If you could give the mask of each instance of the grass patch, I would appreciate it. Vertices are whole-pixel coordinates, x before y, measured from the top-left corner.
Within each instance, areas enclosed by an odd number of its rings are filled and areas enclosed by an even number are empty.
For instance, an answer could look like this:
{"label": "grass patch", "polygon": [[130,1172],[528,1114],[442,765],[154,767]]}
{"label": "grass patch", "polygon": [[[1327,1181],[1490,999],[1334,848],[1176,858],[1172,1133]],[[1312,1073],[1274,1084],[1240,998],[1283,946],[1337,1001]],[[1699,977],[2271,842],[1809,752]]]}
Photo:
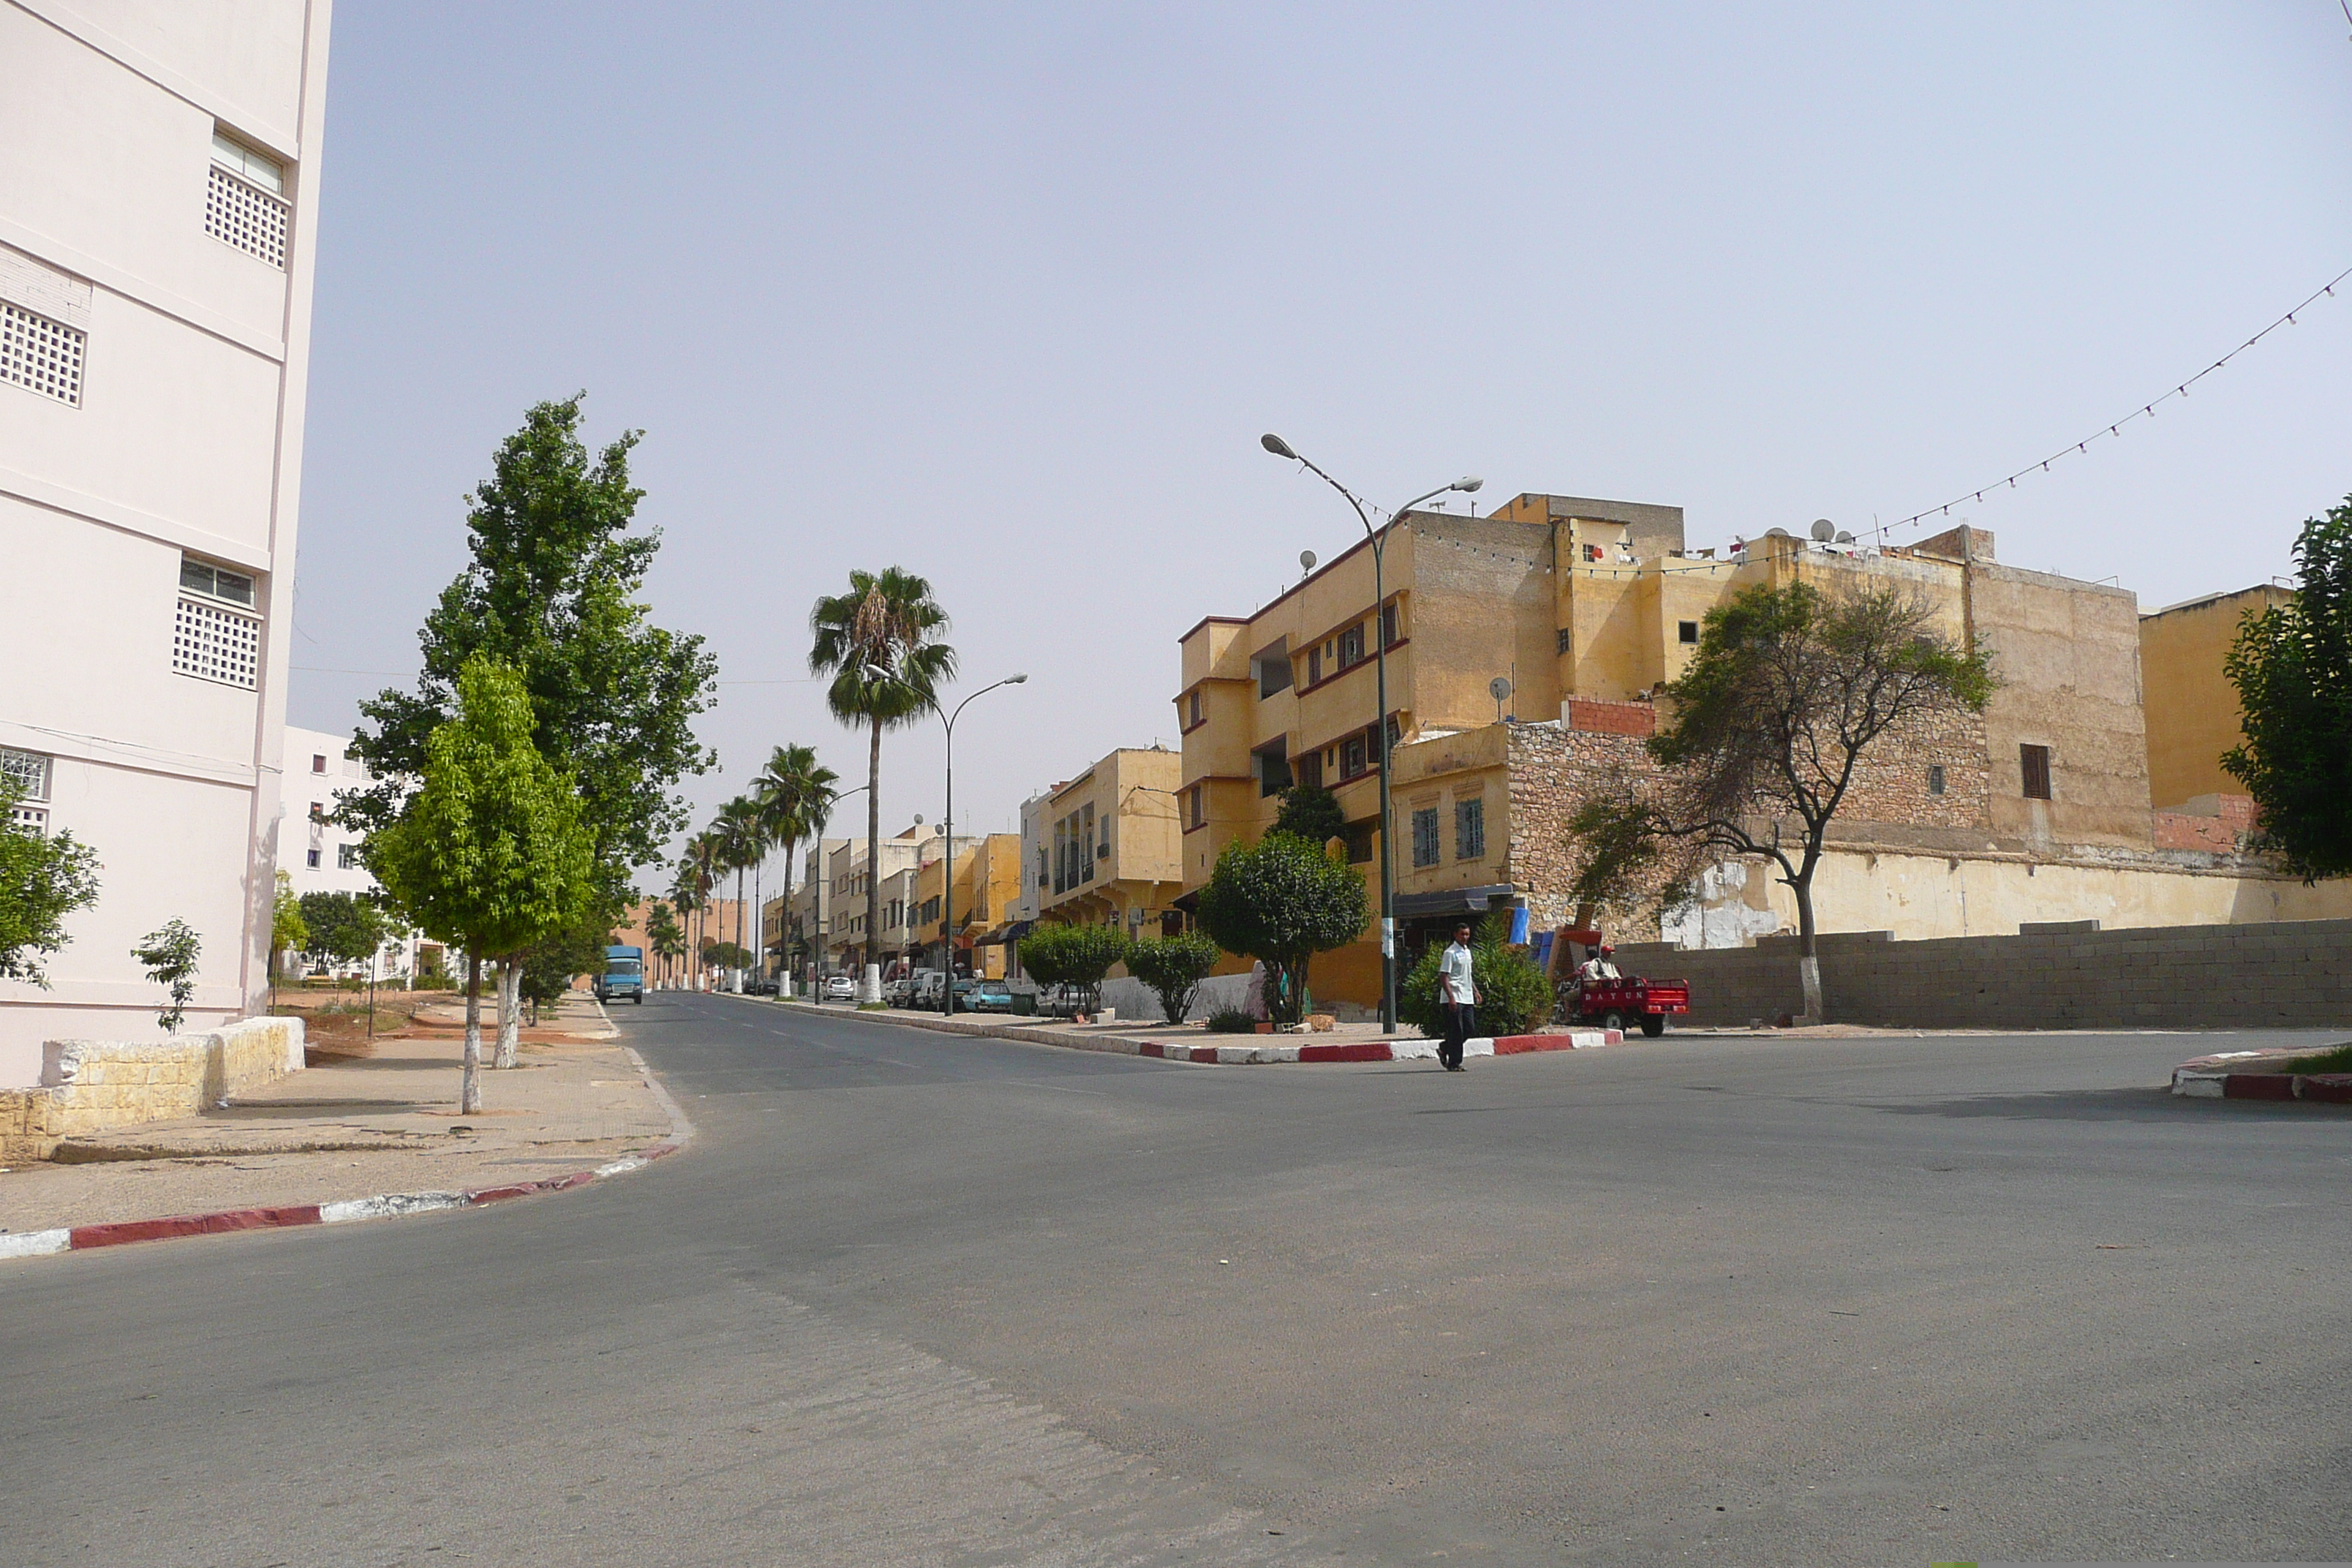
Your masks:
{"label": "grass patch", "polygon": [[2285,1063],[2284,1070],[2293,1073],[2352,1073],[2352,1041],[2319,1051],[2294,1058]]}

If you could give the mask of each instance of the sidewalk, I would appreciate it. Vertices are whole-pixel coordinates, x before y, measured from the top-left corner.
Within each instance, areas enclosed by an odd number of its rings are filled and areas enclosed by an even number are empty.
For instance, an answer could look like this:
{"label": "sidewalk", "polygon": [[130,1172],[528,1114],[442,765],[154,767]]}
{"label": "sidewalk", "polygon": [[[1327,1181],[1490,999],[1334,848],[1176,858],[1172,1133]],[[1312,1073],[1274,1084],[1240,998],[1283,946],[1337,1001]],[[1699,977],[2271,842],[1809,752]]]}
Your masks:
{"label": "sidewalk", "polygon": [[[313,1058],[316,1064],[201,1118],[143,1124],[68,1141],[47,1161],[0,1171],[0,1256],[61,1249],[34,1238],[110,1226],[152,1231],[143,1221],[310,1211],[314,1218],[265,1218],[199,1227],[226,1229],[459,1205],[590,1179],[601,1167],[669,1152],[688,1129],[592,999],[568,998],[538,1027],[526,1031],[514,1070],[482,1070],[484,1111],[461,1118],[456,1110],[463,1035],[440,1028],[376,1040],[369,1055]],[[463,1004],[435,1004],[418,1012],[421,1024],[463,1026]],[[495,1047],[495,1027],[485,1027],[485,1057]],[[357,1205],[359,1212],[316,1213]]]}
{"label": "sidewalk", "polygon": [[[1298,1064],[1435,1060],[1438,1042],[1421,1037],[1416,1028],[1391,1034],[1373,1024],[1342,1024],[1321,1033],[1277,1035],[1215,1035],[1196,1025],[1117,1021],[1082,1025],[999,1015],[953,1017],[897,1009],[862,1011],[847,1006],[821,1008],[808,1002],[740,997],[756,1005],[778,1005],[904,1026],[1208,1065]],[[1465,1043],[1465,1058],[1599,1047],[1623,1043],[1623,1034],[1615,1030],[1579,1029],[1571,1031],[1475,1038]]]}

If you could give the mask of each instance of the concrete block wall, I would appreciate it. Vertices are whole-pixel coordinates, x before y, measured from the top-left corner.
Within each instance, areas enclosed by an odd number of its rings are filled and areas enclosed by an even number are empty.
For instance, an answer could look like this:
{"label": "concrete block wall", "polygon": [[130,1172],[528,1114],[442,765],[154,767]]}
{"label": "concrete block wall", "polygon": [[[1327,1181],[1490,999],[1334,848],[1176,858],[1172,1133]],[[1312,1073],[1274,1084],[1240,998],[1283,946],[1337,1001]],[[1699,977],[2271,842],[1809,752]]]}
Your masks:
{"label": "concrete block wall", "polygon": [[189,1118],[303,1067],[304,1028],[299,1018],[260,1017],[159,1044],[68,1039],[44,1042],[41,1087],[0,1093],[0,1161],[46,1159],[62,1139],[141,1123]]}
{"label": "concrete block wall", "polygon": [[[2352,920],[2042,932],[1895,942],[1882,932],[1830,934],[1820,939],[1824,1001],[1830,1021],[1901,1027],[2072,1028],[2352,1027]],[[1648,944],[1621,948],[1620,963],[1631,973],[1690,979],[1693,990],[1692,1025],[1738,1025],[1797,1013],[1801,1007],[1795,939],[1780,936],[1745,949],[1702,951]]]}

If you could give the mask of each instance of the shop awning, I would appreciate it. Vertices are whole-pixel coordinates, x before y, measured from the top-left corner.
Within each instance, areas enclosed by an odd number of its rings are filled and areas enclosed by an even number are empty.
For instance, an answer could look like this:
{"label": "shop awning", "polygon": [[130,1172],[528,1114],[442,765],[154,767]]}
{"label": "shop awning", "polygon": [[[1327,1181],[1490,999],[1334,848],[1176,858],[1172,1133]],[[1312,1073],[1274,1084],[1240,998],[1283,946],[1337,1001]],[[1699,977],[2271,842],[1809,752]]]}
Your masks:
{"label": "shop awning", "polygon": [[1517,888],[1509,883],[1474,888],[1399,895],[1395,901],[1395,915],[1401,920],[1431,918],[1461,913],[1484,914],[1498,900],[1508,900],[1517,895]]}

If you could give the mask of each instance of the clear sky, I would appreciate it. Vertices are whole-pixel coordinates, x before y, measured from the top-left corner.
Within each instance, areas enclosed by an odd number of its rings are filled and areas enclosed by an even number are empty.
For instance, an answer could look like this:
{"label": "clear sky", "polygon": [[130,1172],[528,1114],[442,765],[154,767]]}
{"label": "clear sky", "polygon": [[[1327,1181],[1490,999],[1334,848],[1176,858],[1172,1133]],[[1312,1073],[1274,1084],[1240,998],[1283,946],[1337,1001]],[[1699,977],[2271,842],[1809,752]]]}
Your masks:
{"label": "clear sky", "polygon": [[[689,783],[698,811],[740,790],[776,742],[809,741],[853,784],[866,755],[806,679],[808,606],[858,566],[921,572],[952,616],[969,689],[1019,669],[1032,680],[975,702],[958,728],[959,827],[1012,829],[1018,801],[1118,744],[1175,743],[1176,637],[1207,613],[1246,614],[1294,579],[1300,549],[1333,555],[1360,534],[1338,497],[1256,447],[1271,428],[1375,500],[1392,505],[1467,471],[1486,477],[1482,507],[1531,489],[1683,505],[1694,546],[1826,517],[1858,531],[1984,485],[2140,407],[2352,265],[2352,27],[2334,0],[1909,5],[816,5],[344,2],[332,42],[290,721],[344,731],[361,696],[414,672],[420,619],[464,559],[463,498],[530,402],[587,388],[593,436],[641,426],[642,515],[666,540],[649,590],[657,621],[707,637],[729,684],[701,728],[725,770]],[[2352,286],[2121,436],[1954,512],[1996,532],[2004,562],[2123,583],[2149,608],[2285,574],[2296,525],[2352,492]],[[937,725],[885,742],[885,823],[940,815]]]}

